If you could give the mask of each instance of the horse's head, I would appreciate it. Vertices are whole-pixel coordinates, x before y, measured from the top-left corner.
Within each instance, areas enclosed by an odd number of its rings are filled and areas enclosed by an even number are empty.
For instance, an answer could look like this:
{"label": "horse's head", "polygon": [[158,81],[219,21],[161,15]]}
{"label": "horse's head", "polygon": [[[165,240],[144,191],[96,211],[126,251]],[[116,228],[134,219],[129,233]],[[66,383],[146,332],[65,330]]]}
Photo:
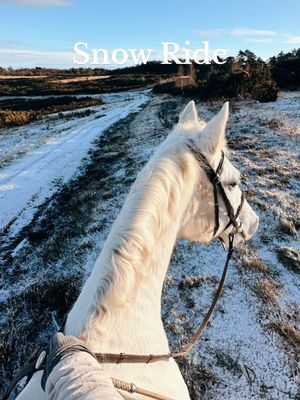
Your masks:
{"label": "horse's head", "polygon": [[[181,237],[205,243],[209,242],[215,238],[220,238],[228,248],[229,234],[235,229],[231,223],[229,227],[228,205],[224,199],[224,192],[232,208],[232,215],[236,217],[238,228],[241,224],[240,234],[235,235],[235,245],[251,238],[257,230],[259,219],[247,201],[243,199],[242,192],[240,188],[240,174],[236,167],[231,163],[226,146],[225,132],[229,111],[229,106],[226,102],[220,112],[206,124],[204,121],[199,120],[194,102],[192,100],[186,107],[180,116],[179,122],[172,133],[180,137],[179,144],[184,137],[185,148],[191,153],[186,155],[189,159],[189,167],[196,171],[196,182],[191,199],[186,210],[183,220],[181,229],[179,233]],[[217,180],[221,181],[214,197],[214,186],[212,182],[216,177],[210,176],[209,171],[209,165],[217,174]],[[224,188],[223,195],[220,186]]]}

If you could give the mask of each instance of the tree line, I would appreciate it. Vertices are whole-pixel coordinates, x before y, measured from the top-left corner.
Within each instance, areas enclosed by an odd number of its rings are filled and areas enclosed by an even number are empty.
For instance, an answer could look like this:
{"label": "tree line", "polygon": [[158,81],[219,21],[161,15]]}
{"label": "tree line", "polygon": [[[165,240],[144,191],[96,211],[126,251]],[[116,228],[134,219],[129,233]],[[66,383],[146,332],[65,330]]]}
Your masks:
{"label": "tree line", "polygon": [[163,64],[159,61],[151,61],[145,64],[110,70],[102,68],[84,68],[58,69],[37,67],[33,69],[27,68],[17,69],[0,67],[0,75],[25,76],[54,76],[61,77],[92,76],[105,75],[116,76],[133,75],[146,77],[150,75],[160,77],[161,82],[154,86],[154,92],[167,92],[175,94],[184,94],[197,96],[203,99],[214,98],[251,98],[261,101],[276,101],[279,89],[294,89],[300,87],[300,48],[286,53],[282,52],[266,61],[257,56],[249,50],[240,51],[236,57],[227,57],[224,64],[218,64],[212,61],[211,64],[201,64],[179,65],[174,62],[170,64]]}
{"label": "tree line", "polygon": [[[224,64],[211,63],[210,65],[202,64],[201,65],[195,64],[183,68],[175,81],[171,82],[167,82],[156,85],[154,91],[158,93],[166,92],[176,94],[184,94],[197,96],[203,99],[220,98],[251,98],[260,101],[273,101],[277,99],[279,89],[295,89],[300,87],[300,49],[285,53],[282,52],[277,56],[265,61],[258,57],[250,50],[240,51],[236,57],[227,57]],[[189,75],[192,79],[183,79],[188,77]]]}

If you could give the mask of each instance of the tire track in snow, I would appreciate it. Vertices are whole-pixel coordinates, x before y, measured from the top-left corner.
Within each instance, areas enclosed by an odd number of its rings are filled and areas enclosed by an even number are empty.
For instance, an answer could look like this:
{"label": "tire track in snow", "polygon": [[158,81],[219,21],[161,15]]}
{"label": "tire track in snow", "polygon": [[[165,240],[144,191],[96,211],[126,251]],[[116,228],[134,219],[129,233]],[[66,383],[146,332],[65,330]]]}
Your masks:
{"label": "tire track in snow", "polygon": [[0,229],[10,236],[15,236],[32,218],[38,206],[58,190],[57,179],[61,185],[67,182],[76,172],[92,144],[93,140],[102,135],[103,131],[119,120],[124,118],[129,114],[136,111],[149,98],[146,94],[137,92],[132,94],[132,99],[128,101],[128,94],[124,96],[123,101],[116,102],[115,106],[108,110],[101,116],[93,114],[86,120],[77,122],[79,126],[64,135],[48,142],[16,162],[0,171]]}

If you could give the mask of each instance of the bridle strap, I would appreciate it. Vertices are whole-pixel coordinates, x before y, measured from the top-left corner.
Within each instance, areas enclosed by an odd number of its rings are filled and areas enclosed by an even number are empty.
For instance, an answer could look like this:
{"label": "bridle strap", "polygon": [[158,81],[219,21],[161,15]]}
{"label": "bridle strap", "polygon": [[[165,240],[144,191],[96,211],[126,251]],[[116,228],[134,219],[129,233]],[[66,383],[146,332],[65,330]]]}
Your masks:
{"label": "bridle strap", "polygon": [[188,148],[190,149],[197,161],[201,162],[205,166],[205,170],[210,181],[213,187],[214,204],[215,224],[213,232],[214,237],[219,229],[219,212],[218,193],[220,181],[218,175],[222,172],[224,161],[225,156],[223,150],[221,153],[221,158],[216,171],[210,165],[205,156],[192,145],[192,143],[187,143]]}
{"label": "bridle strap", "polygon": [[[240,205],[239,205],[235,215],[234,216],[234,221],[237,221],[237,219],[241,211],[244,204],[245,198],[245,196],[243,192],[241,194],[241,200]],[[232,223],[231,218],[230,220],[227,225],[226,225],[224,230],[228,229],[228,228]],[[236,229],[237,227],[239,227],[234,225]]]}
{"label": "bridle strap", "polygon": [[244,203],[245,197],[242,191],[240,204],[235,214],[235,212],[228,198],[224,188],[219,178],[220,173],[221,174],[223,167],[225,155],[223,151],[221,151],[221,159],[216,170],[216,171],[212,168],[205,156],[192,145],[192,143],[187,143],[188,147],[194,155],[196,159],[204,164],[207,175],[213,187],[214,204],[215,224],[213,232],[213,236],[216,236],[220,226],[219,219],[219,209],[218,194],[219,192],[222,198],[228,215],[229,221],[224,230],[225,231],[231,224],[235,228],[239,228],[238,224],[237,219],[242,209]]}
{"label": "bridle strap", "polygon": [[[211,180],[211,182],[213,185],[214,206],[215,220],[215,224],[213,234],[213,236],[215,236],[219,229],[219,212],[218,193],[218,185],[213,183]],[[223,169],[224,159],[225,156],[223,150],[221,153],[221,158],[215,173],[216,173],[217,177],[221,173]],[[213,176],[213,181],[217,180],[218,181],[211,171],[211,176]],[[209,165],[213,172],[213,170],[207,162],[206,164],[207,169]]]}
{"label": "bridle strap", "polygon": [[216,174],[219,175],[222,173],[224,162],[225,155],[223,149],[221,152],[221,157],[220,161],[216,170]]}
{"label": "bridle strap", "polygon": [[218,190],[217,185],[213,185],[213,189],[214,203],[214,208],[215,220],[215,224],[213,232],[213,236],[215,236],[219,229],[219,211],[218,194]]}

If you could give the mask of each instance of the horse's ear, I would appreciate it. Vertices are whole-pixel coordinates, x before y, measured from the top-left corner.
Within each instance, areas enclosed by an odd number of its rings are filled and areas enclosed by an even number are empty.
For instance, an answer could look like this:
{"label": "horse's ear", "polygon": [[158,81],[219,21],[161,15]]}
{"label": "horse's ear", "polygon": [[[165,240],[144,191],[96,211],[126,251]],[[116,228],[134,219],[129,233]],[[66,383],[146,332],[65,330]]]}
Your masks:
{"label": "horse's ear", "polygon": [[182,112],[179,117],[179,124],[194,123],[198,121],[198,114],[195,106],[195,102],[194,101],[190,101],[186,106]]}
{"label": "horse's ear", "polygon": [[221,150],[225,145],[225,132],[228,119],[229,115],[229,102],[225,102],[222,108],[219,113],[210,120],[202,131],[199,138],[200,144],[201,149],[209,153],[214,153],[219,150]]}

